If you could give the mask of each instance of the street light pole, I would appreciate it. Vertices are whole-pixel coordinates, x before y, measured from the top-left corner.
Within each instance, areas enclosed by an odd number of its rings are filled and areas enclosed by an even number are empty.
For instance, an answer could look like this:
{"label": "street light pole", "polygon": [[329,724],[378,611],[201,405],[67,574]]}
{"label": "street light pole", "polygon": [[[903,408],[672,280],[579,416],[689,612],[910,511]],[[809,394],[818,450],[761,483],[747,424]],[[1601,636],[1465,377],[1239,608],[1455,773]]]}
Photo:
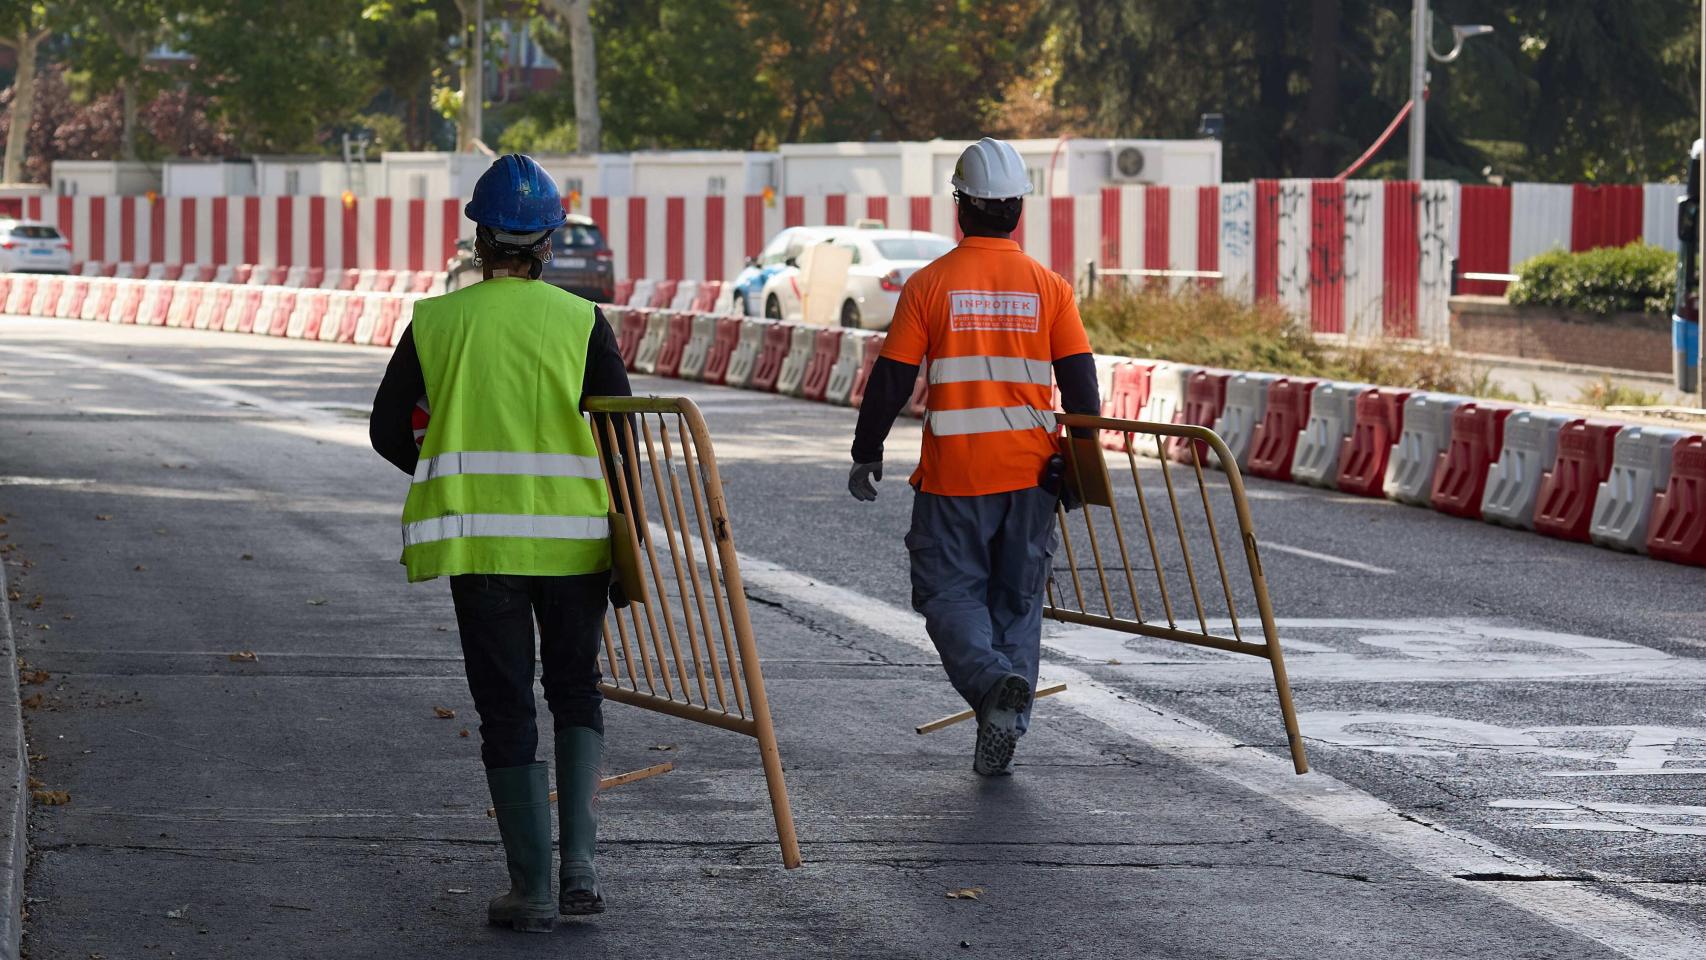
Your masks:
{"label": "street light pole", "polygon": [[1409,124],[1409,146],[1408,179],[1421,182],[1425,174],[1425,121],[1428,44],[1427,29],[1430,17],[1428,0],[1413,0],[1412,19],[1411,80],[1411,112]]}

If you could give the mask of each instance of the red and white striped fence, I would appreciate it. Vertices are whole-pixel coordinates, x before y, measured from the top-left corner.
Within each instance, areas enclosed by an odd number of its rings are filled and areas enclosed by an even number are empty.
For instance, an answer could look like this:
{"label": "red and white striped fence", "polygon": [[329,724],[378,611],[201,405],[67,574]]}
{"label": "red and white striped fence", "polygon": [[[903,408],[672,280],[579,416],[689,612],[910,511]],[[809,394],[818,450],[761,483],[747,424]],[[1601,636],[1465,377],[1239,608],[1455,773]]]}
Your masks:
{"label": "red and white striped fence", "polygon": [[[1446,341],[1452,271],[1504,274],[1524,258],[1555,246],[1576,250],[1641,239],[1674,249],[1676,185],[1589,186],[1528,184],[1460,187],[1452,182],[1274,180],[1200,187],[1122,187],[1081,196],[1028,199],[1017,237],[1027,252],[1067,277],[1078,278],[1091,259],[1102,269],[1220,272],[1226,292],[1279,300],[1319,332],[1368,339],[1384,337]],[[72,241],[77,260],[306,266],[328,269],[438,270],[473,226],[460,215],[461,200],[299,197],[170,198],[80,196],[28,198],[25,215],[57,223]],[[892,226],[957,235],[952,204],[947,196],[830,195],[806,197],[590,197],[580,207],[602,226],[612,249],[617,277],[730,280],[770,237],[786,226],[849,224],[863,217]],[[1465,281],[1462,292],[1502,293],[1503,283]]]}

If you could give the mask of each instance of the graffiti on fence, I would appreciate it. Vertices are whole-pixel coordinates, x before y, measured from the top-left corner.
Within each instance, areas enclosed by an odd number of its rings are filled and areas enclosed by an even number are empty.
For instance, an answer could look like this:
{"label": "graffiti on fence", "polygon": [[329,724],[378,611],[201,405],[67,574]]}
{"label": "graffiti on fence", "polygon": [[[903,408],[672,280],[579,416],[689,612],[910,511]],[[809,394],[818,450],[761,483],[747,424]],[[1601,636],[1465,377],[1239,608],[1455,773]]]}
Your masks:
{"label": "graffiti on fence", "polygon": [[1282,304],[1300,314],[1307,312],[1311,268],[1310,259],[1311,235],[1308,202],[1310,190],[1307,181],[1282,181],[1278,191],[1277,281],[1279,298]]}
{"label": "graffiti on fence", "polygon": [[1452,207],[1453,203],[1451,184],[1438,181],[1424,182],[1417,193],[1419,246],[1418,317],[1419,334],[1424,339],[1440,342],[1446,341],[1448,309],[1453,267]]}

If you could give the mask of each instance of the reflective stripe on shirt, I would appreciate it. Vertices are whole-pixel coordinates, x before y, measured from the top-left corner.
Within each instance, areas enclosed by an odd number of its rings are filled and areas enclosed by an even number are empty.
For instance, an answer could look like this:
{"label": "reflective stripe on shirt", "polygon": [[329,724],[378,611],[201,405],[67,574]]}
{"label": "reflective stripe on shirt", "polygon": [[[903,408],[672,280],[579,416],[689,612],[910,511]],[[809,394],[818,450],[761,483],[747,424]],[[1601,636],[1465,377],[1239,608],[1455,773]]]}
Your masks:
{"label": "reflective stripe on shirt", "polygon": [[1038,429],[1052,430],[1055,424],[1053,412],[1029,406],[1006,407],[990,407],[954,410],[929,410],[925,418],[925,424],[930,433],[936,436],[947,436]]}
{"label": "reflective stripe on shirt", "polygon": [[601,466],[597,457],[567,454],[467,451],[441,454],[418,461],[413,483],[423,483],[440,477],[471,474],[494,475],[517,475],[598,479],[602,477]]}
{"label": "reflective stripe on shirt", "polygon": [[405,547],[451,539],[477,537],[504,537],[557,540],[599,540],[609,538],[608,520],[604,517],[558,516],[502,514],[463,514],[437,517],[403,524],[403,539]]}
{"label": "reflective stripe on shirt", "polygon": [[961,356],[929,360],[928,380],[931,385],[962,382],[987,381],[1028,384],[1050,386],[1052,369],[1050,363],[1022,357],[990,356]]}

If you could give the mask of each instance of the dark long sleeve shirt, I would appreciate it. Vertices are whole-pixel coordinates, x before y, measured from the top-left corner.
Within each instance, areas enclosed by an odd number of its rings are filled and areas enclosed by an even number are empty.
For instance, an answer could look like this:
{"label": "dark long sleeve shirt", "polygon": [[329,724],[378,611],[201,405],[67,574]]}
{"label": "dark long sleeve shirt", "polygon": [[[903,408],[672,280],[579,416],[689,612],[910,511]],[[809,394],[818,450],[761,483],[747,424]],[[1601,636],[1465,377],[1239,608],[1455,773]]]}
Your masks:
{"label": "dark long sleeve shirt", "polygon": [[[375,396],[370,421],[370,440],[375,451],[405,473],[413,474],[417,464],[418,448],[413,437],[412,414],[417,402],[427,392],[411,330],[405,330]],[[631,388],[613,329],[598,310],[589,340],[581,394],[583,399],[592,396],[631,396]]]}
{"label": "dark long sleeve shirt", "polygon": [[[894,422],[912,396],[918,375],[918,365],[904,364],[886,357],[878,358],[867,381],[851,453],[854,463],[873,463],[883,460],[883,445]],[[1099,389],[1093,354],[1083,353],[1065,357],[1053,362],[1055,378],[1060,390],[1063,409],[1068,413],[1096,415],[1100,413]]]}

